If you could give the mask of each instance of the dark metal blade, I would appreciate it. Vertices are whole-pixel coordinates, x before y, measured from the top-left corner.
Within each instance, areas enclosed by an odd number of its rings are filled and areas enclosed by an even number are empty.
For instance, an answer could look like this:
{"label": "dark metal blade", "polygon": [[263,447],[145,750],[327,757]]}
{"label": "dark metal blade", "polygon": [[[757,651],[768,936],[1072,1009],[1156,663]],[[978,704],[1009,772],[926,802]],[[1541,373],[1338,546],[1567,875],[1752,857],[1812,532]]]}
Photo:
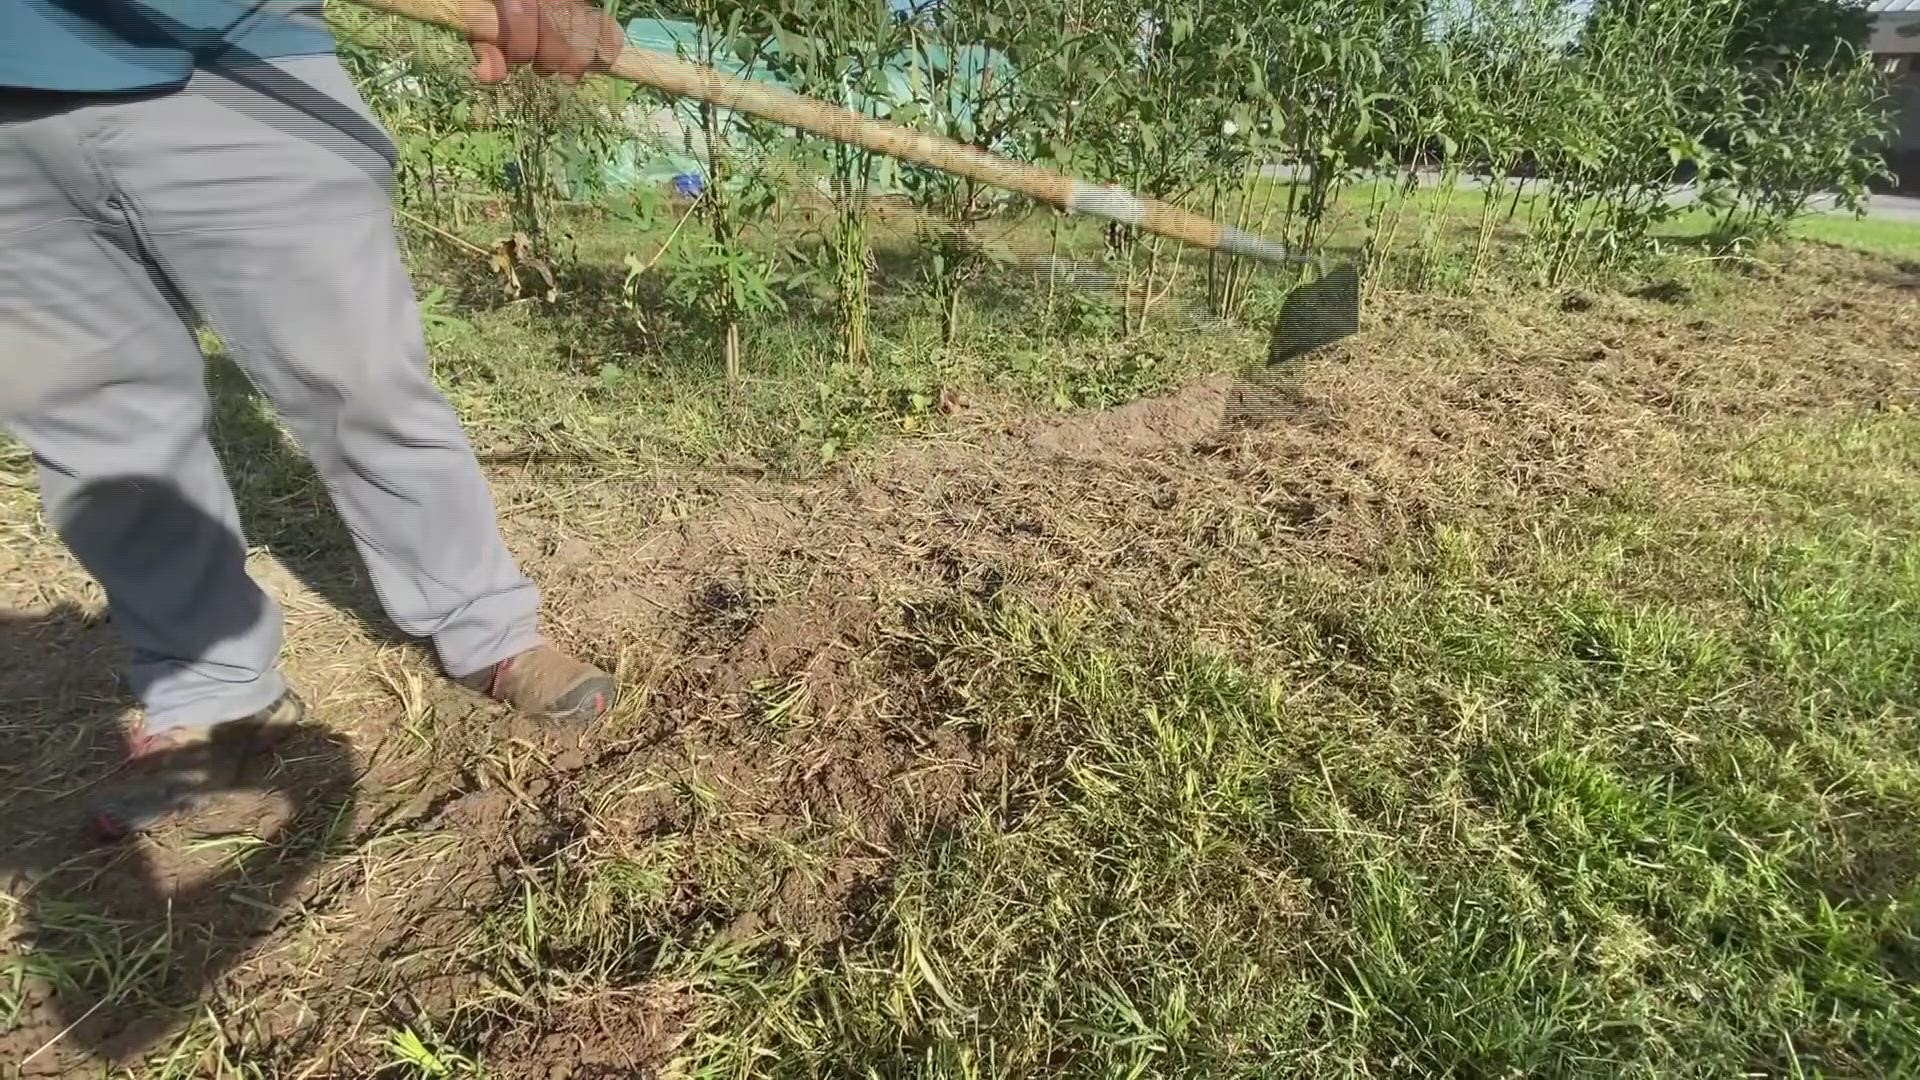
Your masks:
{"label": "dark metal blade", "polygon": [[1290,363],[1311,352],[1357,333],[1359,328],[1360,282],[1358,264],[1345,263],[1324,275],[1295,287],[1283,301],[1281,314],[1269,346],[1268,367]]}

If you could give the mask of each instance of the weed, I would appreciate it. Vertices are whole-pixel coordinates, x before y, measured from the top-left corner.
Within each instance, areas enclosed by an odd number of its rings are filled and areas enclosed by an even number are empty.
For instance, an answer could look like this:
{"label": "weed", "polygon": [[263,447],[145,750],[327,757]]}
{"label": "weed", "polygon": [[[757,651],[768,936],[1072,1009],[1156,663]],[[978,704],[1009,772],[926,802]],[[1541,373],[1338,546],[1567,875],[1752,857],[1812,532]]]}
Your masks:
{"label": "weed", "polygon": [[384,1039],[390,1062],[382,1071],[382,1075],[401,1075],[432,1080],[442,1078],[477,1077],[483,1074],[474,1060],[440,1041],[429,1029],[423,1033],[410,1026],[403,1025],[389,1031]]}

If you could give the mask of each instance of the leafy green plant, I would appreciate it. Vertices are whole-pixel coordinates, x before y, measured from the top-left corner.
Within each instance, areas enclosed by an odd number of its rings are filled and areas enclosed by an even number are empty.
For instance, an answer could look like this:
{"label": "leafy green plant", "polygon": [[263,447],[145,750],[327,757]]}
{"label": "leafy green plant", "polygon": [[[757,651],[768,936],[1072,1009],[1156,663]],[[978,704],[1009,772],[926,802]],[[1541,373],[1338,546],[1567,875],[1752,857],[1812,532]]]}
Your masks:
{"label": "leafy green plant", "polygon": [[1723,114],[1717,140],[1722,146],[1710,163],[1708,204],[1718,210],[1713,239],[1721,249],[1737,248],[1751,241],[1776,239],[1806,210],[1815,194],[1833,192],[1840,207],[1860,213],[1871,180],[1890,177],[1883,159],[1868,150],[1889,133],[1885,84],[1867,55],[1843,64],[1819,64],[1805,51],[1789,63],[1750,71]]}
{"label": "leafy green plant", "polygon": [[758,314],[784,312],[787,306],[777,287],[784,279],[773,256],[709,235],[673,246],[662,263],[668,274],[667,295],[676,303],[698,311],[721,328],[729,381],[739,379],[740,323]]}
{"label": "leafy green plant", "polygon": [[1470,73],[1472,91],[1458,105],[1468,115],[1461,137],[1467,158],[1483,170],[1489,182],[1484,185],[1477,219],[1470,280],[1479,283],[1497,230],[1514,219],[1531,180],[1521,166],[1540,160],[1540,150],[1557,123],[1558,79],[1565,58],[1559,43],[1569,31],[1572,16],[1562,0],[1473,0],[1465,19],[1448,28],[1448,39],[1458,59],[1454,71]]}
{"label": "leafy green plant", "polygon": [[880,430],[919,431],[927,425],[939,400],[939,392],[923,369],[901,367],[876,356],[871,363],[836,362],[813,384],[811,400],[795,425],[803,453],[816,465],[829,465],[840,459],[848,449]]}
{"label": "leafy green plant", "polygon": [[1712,122],[1711,110],[1699,106],[1713,99],[1707,75],[1722,68],[1731,16],[1739,0],[1650,0],[1644,3],[1600,5],[1589,17],[1556,87],[1552,128],[1539,153],[1549,181],[1545,215],[1534,235],[1546,282],[1555,285],[1577,270],[1614,268],[1648,251],[1654,227],[1675,217],[1681,208],[1672,196],[1688,153],[1700,143]]}
{"label": "leafy green plant", "polygon": [[[1081,11],[1085,33],[1058,59],[1089,74],[1060,80],[1069,95],[1054,103],[1054,135],[1044,150],[1050,162],[1081,175],[1166,201],[1179,201],[1211,187],[1199,157],[1209,137],[1216,139],[1235,115],[1233,93],[1218,88],[1223,65],[1229,65],[1238,34],[1214,8],[1190,4],[1155,5],[1145,9],[1117,3],[1102,3]],[[1175,292],[1183,265],[1180,250],[1158,237],[1116,225],[1107,232],[1109,258],[1118,264],[1121,283],[1120,332],[1127,337],[1139,329],[1154,307]]]}
{"label": "leafy green plant", "polygon": [[396,167],[398,195],[425,213],[449,212],[460,225],[460,188],[496,185],[510,154],[510,139],[487,128],[473,82],[458,62],[465,46],[449,31],[343,3],[328,3],[325,10],[336,37],[336,52],[360,93],[393,137],[399,156]]}
{"label": "leafy green plant", "polygon": [[1297,247],[1311,250],[1320,242],[1328,214],[1343,187],[1359,174],[1377,168],[1383,148],[1392,142],[1387,120],[1389,63],[1405,64],[1421,39],[1406,41],[1407,6],[1397,0],[1377,0],[1356,6],[1334,0],[1303,0],[1274,8],[1257,24],[1259,37],[1268,50],[1266,59],[1275,100],[1280,108],[1286,161],[1296,170],[1297,181],[1288,186],[1282,231]]}
{"label": "leafy green plant", "polygon": [[[622,1],[616,13],[684,16],[704,29],[683,51],[690,60],[772,72],[807,93],[947,137],[1190,206],[1232,225],[1309,250],[1347,241],[1356,220],[1372,279],[1423,289],[1474,289],[1496,261],[1495,239],[1505,232],[1543,283],[1614,273],[1653,252],[1685,208],[1677,190],[1698,180],[1723,249],[1778,236],[1823,191],[1854,208],[1884,167],[1873,146],[1886,133],[1882,81],[1854,48],[1862,24],[1854,0],[1600,0],[1281,0],[1040,2],[958,0],[898,17],[883,0],[804,0],[772,10],[740,0],[697,0],[685,10]],[[743,330],[752,319],[784,310],[780,297],[812,277],[827,283],[841,360],[872,364],[875,187],[898,181],[915,207],[937,223],[917,231],[921,277],[949,347],[958,334],[968,282],[989,271],[971,237],[1007,203],[984,186],[713,108],[688,106],[705,181],[691,215],[658,252],[629,259],[620,298],[645,334],[640,285],[656,272],[673,281],[665,293],[716,327],[730,378],[740,377]],[[473,88],[453,38],[334,2],[327,9],[346,27],[341,54],[401,145],[403,197],[458,219],[469,188],[505,197],[538,268],[558,193],[621,201],[593,188],[595,146],[619,138],[620,94],[527,79],[490,92]],[[1136,230],[1112,225],[1106,234],[1119,300],[1066,293],[1050,278],[1038,327],[1067,337],[1134,336],[1167,299],[1206,300],[1219,315],[1246,318],[1263,269],[1210,253],[1196,282],[1193,253]],[[1080,257],[1081,232],[1054,214],[1046,246],[1054,257]],[[458,330],[428,304],[431,334]],[[804,249],[782,214],[808,219]],[[401,34],[402,50],[370,48],[386,33]]]}
{"label": "leafy green plant", "polygon": [[[764,153],[740,154],[735,147],[742,141],[763,151],[786,137],[764,124],[702,102],[698,107],[698,154],[704,167],[703,185],[696,208],[705,236],[668,246],[665,265],[670,277],[669,296],[699,311],[719,328],[724,365],[729,383],[737,383],[742,373],[742,323],[756,314],[785,310],[775,286],[783,280],[783,260],[767,253],[779,244],[755,244],[751,234],[779,202],[777,158]],[[753,30],[762,15],[739,0],[699,0],[693,14],[703,29],[696,43],[678,45],[681,56],[710,66],[724,58],[752,68],[763,61],[769,39]],[[629,296],[635,279],[631,267],[627,284]]]}
{"label": "leafy green plant", "polygon": [[[1001,153],[1015,152],[1031,145],[1046,123],[1032,87],[1021,77],[1022,70],[1044,66],[1069,46],[1060,34],[1058,16],[1044,7],[1007,0],[950,0],[936,14],[904,22],[914,107],[895,110],[893,118],[965,144]],[[901,171],[902,182],[913,205],[940,225],[920,230],[919,239],[929,259],[927,281],[940,316],[942,341],[951,347],[957,334],[963,283],[981,266],[978,251],[960,239],[1005,202],[999,192],[976,181],[911,165]]]}
{"label": "leafy green plant", "polygon": [[515,228],[533,239],[536,253],[549,258],[554,242],[550,209],[553,201],[574,195],[564,163],[571,158],[595,159],[604,155],[622,134],[600,79],[572,86],[526,69],[514,73],[496,93],[513,143],[513,156],[502,182],[508,194]]}
{"label": "leafy green plant", "polygon": [[[885,119],[893,119],[886,68],[907,42],[905,33],[892,17],[885,0],[798,0],[780,6],[767,24],[779,48],[768,56],[769,66],[806,94]],[[790,145],[789,154],[802,163],[807,175],[827,175],[826,194],[833,207],[833,219],[818,250],[833,284],[843,359],[856,363],[867,361],[872,263],[867,218],[877,173],[895,169],[897,165],[866,150],[836,142],[801,138]]]}

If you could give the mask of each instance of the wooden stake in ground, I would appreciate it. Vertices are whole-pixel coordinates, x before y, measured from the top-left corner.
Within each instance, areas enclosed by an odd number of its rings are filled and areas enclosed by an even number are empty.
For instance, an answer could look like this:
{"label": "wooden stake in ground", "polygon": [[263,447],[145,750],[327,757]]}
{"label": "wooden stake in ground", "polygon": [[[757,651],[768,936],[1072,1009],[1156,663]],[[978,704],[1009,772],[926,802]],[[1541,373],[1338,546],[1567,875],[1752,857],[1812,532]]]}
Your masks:
{"label": "wooden stake in ground", "polygon": [[[624,44],[608,74],[674,95],[745,113],[825,138],[1027,196],[1065,211],[1115,221],[1208,250],[1239,254],[1270,262],[1298,262],[1300,257],[1274,242],[1161,201],[1134,194],[1116,186],[1090,184],[1043,167],[1019,162],[967,145],[877,119],[792,92],[726,74],[704,65]],[[493,42],[499,30],[490,11],[483,16],[485,25],[470,26],[461,0],[355,0],[363,6],[454,30],[477,40]]]}

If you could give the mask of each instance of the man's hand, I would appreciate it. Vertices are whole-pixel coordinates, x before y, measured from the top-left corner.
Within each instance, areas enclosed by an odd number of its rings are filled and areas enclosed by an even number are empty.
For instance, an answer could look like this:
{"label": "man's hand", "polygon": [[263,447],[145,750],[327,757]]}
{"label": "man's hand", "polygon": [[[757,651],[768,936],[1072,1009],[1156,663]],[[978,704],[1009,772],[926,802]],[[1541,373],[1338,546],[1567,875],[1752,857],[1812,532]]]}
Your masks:
{"label": "man's hand", "polygon": [[470,29],[477,34],[497,25],[498,31],[495,41],[472,40],[476,62],[473,75],[481,82],[491,84],[503,82],[513,65],[533,64],[535,70],[571,82],[586,74],[607,71],[625,43],[624,32],[603,10],[583,0],[468,0]]}

